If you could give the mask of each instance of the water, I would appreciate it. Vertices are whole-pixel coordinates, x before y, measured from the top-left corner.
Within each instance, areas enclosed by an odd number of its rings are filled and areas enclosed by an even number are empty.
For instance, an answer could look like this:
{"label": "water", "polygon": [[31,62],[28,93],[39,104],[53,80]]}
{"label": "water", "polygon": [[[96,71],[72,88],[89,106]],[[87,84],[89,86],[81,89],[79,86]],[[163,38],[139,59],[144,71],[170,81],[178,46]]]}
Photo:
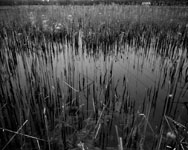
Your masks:
{"label": "water", "polygon": [[[128,108],[133,106],[136,113],[140,114],[144,113],[146,116],[147,108],[151,102],[151,108],[149,116],[149,122],[152,126],[153,130],[157,132],[162,119],[166,97],[175,97],[174,102],[178,102],[178,97],[182,90],[184,74],[178,78],[177,91],[174,95],[170,95],[169,90],[170,86],[170,79],[167,74],[166,80],[164,70],[166,69],[168,75],[172,66],[172,60],[161,56],[152,48],[146,50],[141,48],[137,50],[135,47],[124,44],[117,46],[117,44],[112,45],[109,47],[99,47],[97,51],[87,49],[85,46],[79,46],[77,49],[68,42],[66,43],[54,43],[54,53],[45,54],[42,52],[38,55],[34,53],[27,56],[24,52],[22,56],[18,54],[17,56],[18,60],[18,65],[16,71],[18,74],[21,84],[20,84],[23,91],[29,91],[30,89],[28,86],[30,81],[27,81],[27,73],[30,72],[33,79],[33,85],[36,82],[40,82],[41,88],[46,86],[46,81],[50,83],[48,89],[52,95],[58,91],[56,82],[59,82],[61,95],[60,102],[63,106],[68,105],[71,98],[74,101],[79,94],[79,104],[80,108],[84,113],[87,119],[95,110],[93,103],[94,97],[97,101],[96,107],[99,109],[99,116],[102,109],[102,104],[106,104],[105,99],[109,99],[110,102],[109,109],[113,108],[113,103],[115,105],[114,110],[107,113],[107,117],[112,114],[114,115],[113,125],[117,125],[121,127],[120,123],[123,119],[120,113],[122,110],[122,106],[125,101],[129,103],[135,103],[135,105],[126,106]],[[179,103],[173,103],[171,111],[165,114],[184,124],[187,122],[187,109],[185,105],[181,103],[186,101],[188,95],[186,91],[184,96],[181,95]],[[115,146],[117,143],[115,134],[114,127],[109,137],[110,146]],[[109,97],[105,97],[108,85],[110,85],[110,92]],[[187,65],[187,60],[185,60],[183,70],[184,73]],[[26,64],[28,69],[25,73],[24,64]],[[126,90],[126,95],[123,100],[124,90]],[[177,110],[175,114],[175,108],[177,105]],[[95,88],[92,87],[95,82]],[[157,96],[153,95],[158,92]],[[35,77],[34,71],[36,74],[36,79]]]}
{"label": "water", "polygon": [[[77,48],[68,41],[64,43],[55,43],[48,42],[46,46],[48,51],[41,51],[16,53],[17,64],[11,77],[7,77],[12,83],[14,94],[19,93],[16,98],[16,101],[20,99],[27,102],[33,96],[35,95],[34,102],[41,103],[37,101],[42,100],[49,107],[55,107],[50,110],[49,108],[49,113],[57,112],[72,103],[77,101],[80,110],[84,115],[83,119],[89,118],[97,109],[99,117],[103,109],[103,105],[106,105],[108,111],[103,115],[104,126],[101,126],[101,133],[103,128],[105,129],[103,134],[109,137],[106,143],[112,143],[105,146],[117,146],[117,141],[114,125],[118,125],[121,130],[125,126],[124,117],[126,118],[126,113],[129,109],[132,110],[130,115],[136,114],[142,117],[142,114],[146,115],[148,110],[150,110],[149,117],[149,124],[156,133],[159,129],[163,117],[166,106],[170,109],[164,114],[185,125],[187,121],[187,106],[182,102],[186,102],[188,95],[186,89],[185,76],[186,74],[187,60],[181,49],[179,49],[179,55],[173,57],[178,59],[174,62],[171,57],[164,57],[157,53],[153,47],[148,49],[140,48],[136,48],[127,44],[118,45],[117,43],[109,46],[101,46],[97,49],[87,49],[80,38],[79,44]],[[181,75],[178,76],[179,66],[174,63],[180,64],[180,59],[184,60],[182,65],[183,69]],[[11,87],[9,80],[4,80],[3,85],[5,89]],[[173,71],[176,71],[173,82],[170,76]],[[169,98],[169,102],[172,107],[165,105],[166,98]],[[106,120],[112,120],[113,123],[105,125]],[[43,99],[37,99],[38,95],[43,95]],[[9,95],[11,95],[12,91],[8,90]],[[177,86],[176,92],[174,91]]]}

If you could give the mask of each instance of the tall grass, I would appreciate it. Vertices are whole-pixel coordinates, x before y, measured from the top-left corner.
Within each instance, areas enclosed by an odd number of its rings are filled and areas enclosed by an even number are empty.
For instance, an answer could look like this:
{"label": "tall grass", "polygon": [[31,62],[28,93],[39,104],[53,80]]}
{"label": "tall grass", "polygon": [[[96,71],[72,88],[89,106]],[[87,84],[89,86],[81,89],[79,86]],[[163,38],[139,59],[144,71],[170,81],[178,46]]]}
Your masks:
{"label": "tall grass", "polygon": [[[112,5],[108,6],[100,5],[98,6],[56,6],[18,7],[1,12],[0,35],[0,69],[1,73],[0,78],[1,83],[0,88],[0,131],[1,135],[0,140],[1,149],[72,149],[77,148],[84,149],[108,149],[113,146],[121,149],[165,149],[171,140],[174,147],[187,147],[186,128],[181,120],[179,105],[186,104],[185,100],[187,88],[187,53],[188,41],[187,12],[185,7],[145,7]],[[169,139],[165,136],[169,129],[179,138]],[[158,121],[153,121],[151,116],[157,116]],[[178,130],[176,126],[180,127],[183,131]],[[132,87],[135,82],[136,86]],[[157,129],[153,128],[157,125]]]}

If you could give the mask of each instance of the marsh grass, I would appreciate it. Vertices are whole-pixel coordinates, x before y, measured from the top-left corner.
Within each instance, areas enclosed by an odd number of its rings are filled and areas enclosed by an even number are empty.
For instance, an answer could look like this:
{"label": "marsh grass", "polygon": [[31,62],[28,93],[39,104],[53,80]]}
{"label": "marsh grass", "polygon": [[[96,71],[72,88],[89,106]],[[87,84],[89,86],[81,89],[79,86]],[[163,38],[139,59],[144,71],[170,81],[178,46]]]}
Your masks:
{"label": "marsh grass", "polygon": [[[55,6],[19,7],[1,12],[0,35],[0,69],[1,73],[0,78],[0,118],[0,144],[2,149],[17,149],[21,148],[26,149],[99,149],[147,149],[159,149],[169,147],[169,140],[176,147],[187,148],[187,128],[176,120],[179,116],[178,109],[181,103],[186,104],[182,100],[186,96],[187,86],[187,53],[188,41],[187,12],[185,7],[145,7],[112,5],[108,6],[100,5],[98,6]],[[153,63],[152,73],[160,68],[159,78],[155,79],[151,78],[144,67],[147,62]],[[137,87],[132,93],[131,88],[132,84],[131,77],[145,90],[140,97]],[[156,131],[152,122],[151,115],[155,116],[157,110],[162,110],[159,114],[159,125]],[[138,76],[140,71],[151,81],[149,87],[142,79],[135,75],[134,69]],[[116,70],[120,66],[121,71],[125,71],[124,75],[116,79]],[[124,64],[116,64],[120,56],[125,58],[128,67]],[[178,138],[173,139],[165,138],[169,130]],[[163,108],[159,108],[158,103],[162,103]],[[130,66],[133,59],[133,71]],[[183,132],[175,127],[179,127]]]}

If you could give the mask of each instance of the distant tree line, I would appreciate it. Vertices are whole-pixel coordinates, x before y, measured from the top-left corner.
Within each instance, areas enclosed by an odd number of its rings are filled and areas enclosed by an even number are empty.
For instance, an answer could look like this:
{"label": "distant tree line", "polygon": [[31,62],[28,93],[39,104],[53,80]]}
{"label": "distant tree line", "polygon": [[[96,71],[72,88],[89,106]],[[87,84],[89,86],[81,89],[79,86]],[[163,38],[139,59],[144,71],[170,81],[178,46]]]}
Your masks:
{"label": "distant tree line", "polygon": [[150,2],[152,6],[153,5],[188,5],[188,0],[47,0],[49,1],[45,0],[0,0],[0,6],[11,5],[72,5],[70,4],[77,5],[86,5],[103,4],[109,4],[114,3],[128,5],[138,5],[143,3],[141,2]]}

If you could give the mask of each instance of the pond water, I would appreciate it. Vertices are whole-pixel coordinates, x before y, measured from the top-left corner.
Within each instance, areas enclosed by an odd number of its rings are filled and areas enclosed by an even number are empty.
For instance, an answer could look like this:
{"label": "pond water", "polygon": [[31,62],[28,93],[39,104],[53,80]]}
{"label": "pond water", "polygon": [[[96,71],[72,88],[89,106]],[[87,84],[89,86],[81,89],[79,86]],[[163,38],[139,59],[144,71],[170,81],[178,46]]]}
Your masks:
{"label": "pond water", "polygon": [[[188,117],[187,106],[182,102],[186,102],[188,95],[185,83],[187,62],[186,55],[181,49],[177,50],[177,55],[172,58],[168,57],[163,57],[154,50],[154,48],[144,49],[138,49],[132,46],[125,44],[118,46],[115,44],[108,47],[102,46],[97,49],[88,49],[84,46],[80,45],[77,49],[68,42],[64,44],[60,43],[49,43],[50,51],[46,53],[33,53],[29,54],[25,53],[17,55],[18,63],[16,71],[18,74],[21,85],[23,91],[30,91],[30,80],[33,80],[33,86],[37,82],[39,82],[41,88],[46,87],[53,100],[53,93],[57,93],[60,92],[59,105],[56,107],[66,106],[77,99],[80,111],[84,113],[84,119],[88,118],[98,109],[99,117],[104,105],[110,110],[106,113],[107,118],[113,114],[112,126],[118,125],[120,127],[122,126],[124,119],[121,112],[127,113],[125,109],[132,109],[141,116],[142,114],[146,115],[149,109],[149,123],[155,132],[157,132],[163,117],[165,109],[166,106],[168,109],[165,113],[166,115],[183,124],[186,124]],[[117,145],[115,128],[113,126],[108,140],[109,146],[113,146]],[[183,60],[183,69],[180,76],[178,75],[180,62]],[[166,104],[166,99],[169,99],[169,105]],[[171,77],[172,72],[175,72],[175,76]],[[28,71],[31,75],[28,81]],[[54,52],[51,51],[54,48]],[[128,104],[124,106],[126,102]]]}

